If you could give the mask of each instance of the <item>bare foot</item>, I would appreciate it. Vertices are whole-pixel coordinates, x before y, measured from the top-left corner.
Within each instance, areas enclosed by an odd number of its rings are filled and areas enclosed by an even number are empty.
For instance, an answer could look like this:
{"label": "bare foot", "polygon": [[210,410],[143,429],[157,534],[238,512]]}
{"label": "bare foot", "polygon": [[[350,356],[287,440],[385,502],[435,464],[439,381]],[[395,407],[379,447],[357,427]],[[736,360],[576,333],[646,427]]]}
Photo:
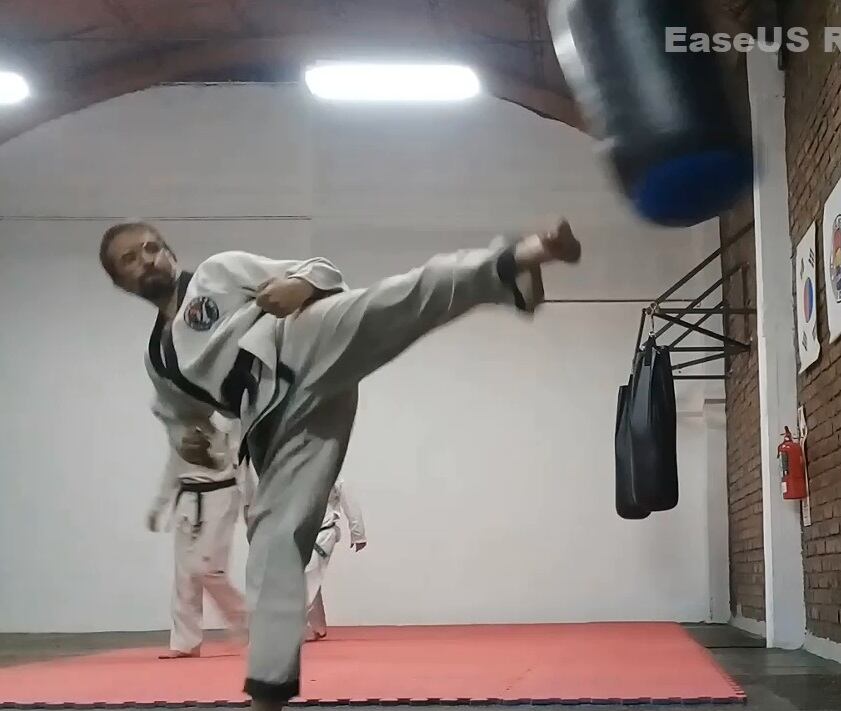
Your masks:
{"label": "bare foot", "polygon": [[183,652],[175,650],[170,650],[167,652],[162,654],[157,658],[164,660],[182,659],[191,658],[199,658],[201,653],[197,651],[189,652]]}
{"label": "bare foot", "polygon": [[562,220],[554,231],[529,236],[521,240],[515,248],[515,261],[521,270],[533,269],[545,263],[557,261],[573,264],[579,262],[581,257],[581,244],[575,237],[569,224],[566,220]]}
{"label": "bare foot", "polygon": [[555,260],[573,264],[580,261],[582,249],[581,244],[575,236],[568,221],[562,220],[554,231],[541,235],[544,247],[546,250]]}

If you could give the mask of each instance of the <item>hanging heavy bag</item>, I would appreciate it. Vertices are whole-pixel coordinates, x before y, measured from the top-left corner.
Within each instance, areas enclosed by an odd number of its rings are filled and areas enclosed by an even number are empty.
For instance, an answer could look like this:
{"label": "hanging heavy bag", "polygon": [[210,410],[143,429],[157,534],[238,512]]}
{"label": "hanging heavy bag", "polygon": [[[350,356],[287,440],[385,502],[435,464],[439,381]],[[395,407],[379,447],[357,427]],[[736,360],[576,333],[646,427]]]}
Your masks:
{"label": "hanging heavy bag", "polygon": [[607,156],[623,193],[643,218],[664,226],[692,226],[719,215],[736,203],[752,184],[753,166],[747,126],[740,125],[725,86],[723,69],[715,53],[667,52],[667,28],[686,28],[687,36],[696,32],[709,33],[700,0],[550,0],[547,10],[556,53],[567,81],[592,133]]}
{"label": "hanging heavy bag", "polygon": [[645,345],[636,362],[630,398],[630,434],[632,458],[632,498],[635,505],[650,511],[663,511],[672,509],[677,505],[679,496],[677,464],[677,424],[675,395],[670,355],[667,348],[658,346],[652,335]]}
{"label": "hanging heavy bag", "polygon": [[623,519],[634,520],[646,519],[651,514],[635,504],[633,493],[632,467],[633,465],[630,436],[630,413],[629,400],[632,380],[626,385],[620,386],[618,396],[615,432],[615,505],[617,514]]}

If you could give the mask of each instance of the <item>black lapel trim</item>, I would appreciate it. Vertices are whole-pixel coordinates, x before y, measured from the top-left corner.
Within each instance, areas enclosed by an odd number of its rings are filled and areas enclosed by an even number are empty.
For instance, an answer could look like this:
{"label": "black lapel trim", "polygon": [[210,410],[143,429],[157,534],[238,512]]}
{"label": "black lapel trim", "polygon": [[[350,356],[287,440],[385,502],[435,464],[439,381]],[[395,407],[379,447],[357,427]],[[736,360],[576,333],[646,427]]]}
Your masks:
{"label": "black lapel trim", "polygon": [[[149,355],[153,368],[159,376],[170,381],[186,394],[218,410],[229,411],[230,408],[217,401],[207,392],[186,379],[180,371],[171,333],[164,335],[164,328],[166,321],[162,314],[159,314],[150,337],[149,346]],[[180,309],[188,286],[194,274],[185,271],[179,275],[177,283],[177,308]],[[160,356],[163,348],[163,358]]]}
{"label": "black lapel trim", "polygon": [[[161,342],[166,321],[163,315],[159,313],[153,328],[150,338],[148,348],[148,352],[151,363],[157,374],[162,378],[169,379],[166,366],[161,356]],[[190,272],[183,271],[179,276],[177,282],[177,305],[176,310],[179,309],[182,303],[188,286],[193,276]]]}
{"label": "black lapel trim", "polygon": [[293,371],[290,367],[283,363],[279,361],[277,373],[280,378],[285,381],[291,386],[294,382],[295,377]]}
{"label": "black lapel trim", "polygon": [[165,367],[161,355],[161,338],[164,326],[164,318],[159,314],[157,318],[149,341],[148,350],[148,354],[153,368],[160,377],[166,378]]}
{"label": "black lapel trim", "polygon": [[163,339],[164,355],[165,361],[166,377],[180,389],[188,395],[218,410],[225,412],[231,411],[231,408],[217,401],[206,391],[185,378],[181,372],[178,365],[177,356],[172,339],[171,334]]}

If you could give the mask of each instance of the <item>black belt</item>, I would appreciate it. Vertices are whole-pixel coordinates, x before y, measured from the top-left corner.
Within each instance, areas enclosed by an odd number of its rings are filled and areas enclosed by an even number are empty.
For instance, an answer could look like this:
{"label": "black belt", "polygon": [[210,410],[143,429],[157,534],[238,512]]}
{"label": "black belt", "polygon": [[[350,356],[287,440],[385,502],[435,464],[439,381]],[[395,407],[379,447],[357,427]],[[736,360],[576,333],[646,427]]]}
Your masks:
{"label": "black belt", "polygon": [[[314,545],[314,549],[317,554],[323,558],[327,558],[328,556],[325,550],[316,542]],[[337,522],[334,521],[326,525],[324,525],[320,528],[318,533],[331,529],[337,526]]]}
{"label": "black belt", "polygon": [[236,486],[237,482],[235,478],[231,478],[223,480],[208,482],[182,482],[178,493],[175,500],[176,507],[183,493],[196,493],[196,519],[193,525],[193,533],[196,537],[200,532],[203,524],[202,517],[202,506],[203,494]]}

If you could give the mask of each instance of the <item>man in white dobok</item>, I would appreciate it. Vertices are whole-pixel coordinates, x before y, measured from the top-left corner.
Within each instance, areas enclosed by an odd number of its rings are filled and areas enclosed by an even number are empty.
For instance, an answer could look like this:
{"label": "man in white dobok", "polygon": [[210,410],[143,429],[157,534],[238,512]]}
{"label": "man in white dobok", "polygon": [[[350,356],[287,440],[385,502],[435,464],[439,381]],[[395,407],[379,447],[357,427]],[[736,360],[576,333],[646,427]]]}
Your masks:
{"label": "man in white dobok", "polygon": [[307,622],[306,641],[316,641],[324,638],[327,633],[326,617],[322,593],[322,584],[335,546],[341,539],[340,523],[342,518],[346,520],[350,538],[349,543],[351,548],[358,552],[368,545],[361,511],[353,497],[348,492],[346,482],[340,477],[331,491],[322,525],[319,530],[313,552],[305,571],[307,591]]}

